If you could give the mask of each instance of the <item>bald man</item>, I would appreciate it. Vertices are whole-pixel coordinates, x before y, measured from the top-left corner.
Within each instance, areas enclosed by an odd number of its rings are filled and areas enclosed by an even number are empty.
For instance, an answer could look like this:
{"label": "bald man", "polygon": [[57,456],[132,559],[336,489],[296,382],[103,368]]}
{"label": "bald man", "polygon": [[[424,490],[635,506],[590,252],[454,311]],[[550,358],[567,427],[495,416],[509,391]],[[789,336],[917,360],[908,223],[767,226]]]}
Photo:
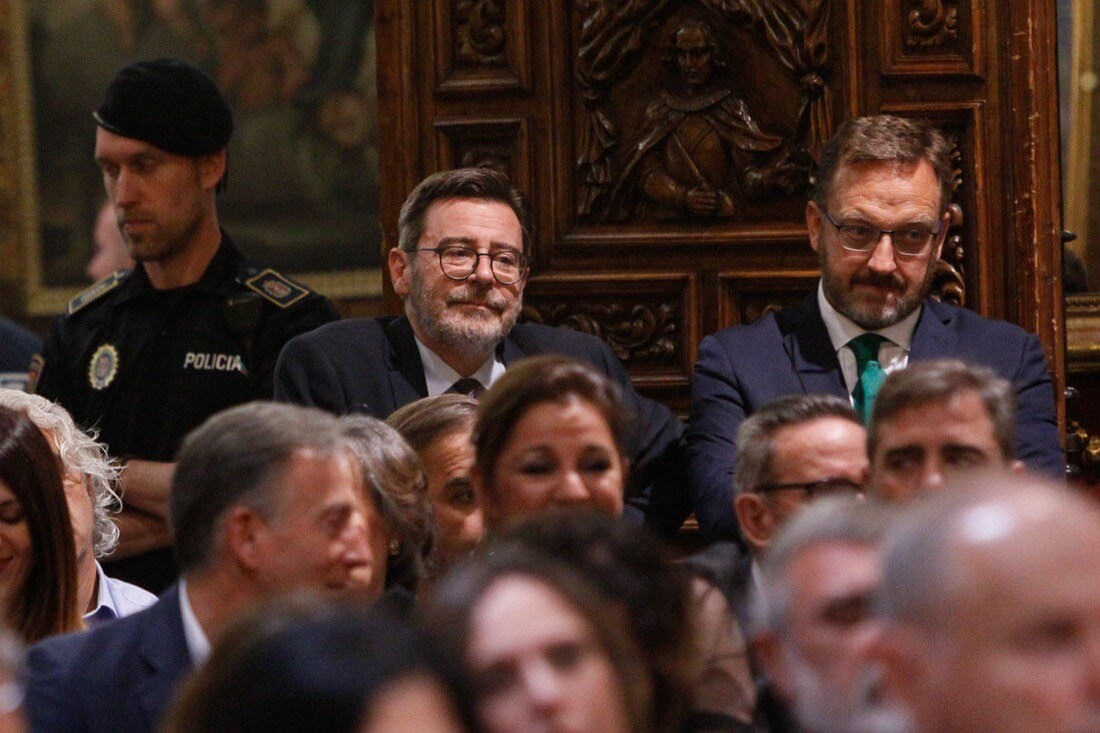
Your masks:
{"label": "bald man", "polygon": [[1083,496],[1035,478],[1001,473],[950,486],[903,521],[886,545],[880,608],[884,625],[880,646],[888,693],[910,714],[913,733],[1094,733],[1100,730],[1100,507]]}

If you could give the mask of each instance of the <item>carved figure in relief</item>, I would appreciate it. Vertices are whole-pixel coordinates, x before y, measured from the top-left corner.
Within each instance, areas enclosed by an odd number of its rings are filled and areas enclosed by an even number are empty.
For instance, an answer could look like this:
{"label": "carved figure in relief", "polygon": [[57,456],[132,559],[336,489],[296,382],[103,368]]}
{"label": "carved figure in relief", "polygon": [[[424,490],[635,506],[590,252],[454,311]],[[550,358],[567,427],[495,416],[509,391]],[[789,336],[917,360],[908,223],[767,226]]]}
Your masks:
{"label": "carved figure in relief", "polygon": [[672,85],[660,91],[647,108],[635,142],[611,196],[611,218],[624,218],[632,212],[652,215],[657,218],[698,217],[713,219],[734,217],[741,210],[744,201],[762,198],[776,191],[791,195],[806,185],[812,162],[806,152],[777,136],[760,130],[745,104],[724,81],[726,65],[713,26],[705,20],[688,18],[669,34],[663,63],[673,76]]}

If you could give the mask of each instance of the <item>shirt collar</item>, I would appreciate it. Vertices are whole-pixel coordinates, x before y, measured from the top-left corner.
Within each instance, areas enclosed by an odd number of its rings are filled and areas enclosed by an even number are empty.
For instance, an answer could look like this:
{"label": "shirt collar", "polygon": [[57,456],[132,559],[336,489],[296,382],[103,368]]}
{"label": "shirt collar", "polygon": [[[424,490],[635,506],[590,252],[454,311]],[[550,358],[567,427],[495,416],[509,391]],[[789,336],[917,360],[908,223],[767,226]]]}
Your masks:
{"label": "shirt collar", "polygon": [[[828,332],[829,337],[835,351],[839,351],[853,339],[867,332],[866,330],[838,311],[829,303],[823,292],[823,284],[819,281],[817,292],[817,299],[821,316]],[[874,331],[900,347],[906,352],[910,351],[915,328],[923,307],[922,303],[917,309],[900,321],[887,327]]]}
{"label": "shirt collar", "polygon": [[[433,397],[445,393],[460,379],[464,377],[448,365],[443,359],[421,342],[419,338],[414,336],[423,366],[428,396]],[[475,379],[488,389],[505,371],[504,366],[495,352],[473,373],[469,376]]]}
{"label": "shirt collar", "polygon": [[[178,290],[191,289],[202,290],[218,294],[229,293],[234,279],[234,273],[242,257],[226,232],[222,231],[219,247],[203,274],[197,282]],[[112,305],[118,305],[150,292],[153,288],[141,263],[136,263],[129,275],[119,287],[119,293],[112,301]]]}
{"label": "shirt collar", "polygon": [[90,612],[84,615],[85,621],[100,621],[118,619],[120,615],[110,592],[107,577],[97,560],[95,564],[97,576],[97,590],[96,607]]}
{"label": "shirt collar", "polygon": [[179,597],[181,617],[185,640],[192,663],[196,667],[200,666],[209,656],[211,649],[210,641],[198,621],[190,604],[187,592],[185,580],[181,579],[179,583]]}

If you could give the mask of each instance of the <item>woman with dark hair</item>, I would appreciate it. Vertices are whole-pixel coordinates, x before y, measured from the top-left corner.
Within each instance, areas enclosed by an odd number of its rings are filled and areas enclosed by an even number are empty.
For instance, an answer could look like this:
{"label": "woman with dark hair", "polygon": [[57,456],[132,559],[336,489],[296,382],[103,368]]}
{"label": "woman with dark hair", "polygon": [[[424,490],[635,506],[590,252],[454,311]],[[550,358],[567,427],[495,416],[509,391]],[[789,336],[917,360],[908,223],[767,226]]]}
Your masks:
{"label": "woman with dark hair", "polygon": [[481,399],[474,435],[476,461],[470,476],[482,499],[486,526],[490,532],[515,519],[552,507],[587,507],[611,517],[621,515],[629,463],[623,449],[627,426],[625,411],[617,386],[588,366],[560,356],[543,356],[520,361],[506,372]]}
{"label": "woman with dark hair", "polygon": [[25,414],[0,406],[0,593],[5,621],[28,644],[44,637],[82,628],[77,597],[74,539],[63,487],[59,462],[42,432]]}
{"label": "woman with dark hair", "polygon": [[436,540],[430,560],[429,575],[439,577],[459,559],[469,554],[480,541],[483,533],[482,511],[470,480],[470,470],[474,461],[474,452],[471,440],[478,404],[473,398],[459,394],[444,394],[415,401],[391,414],[386,423],[397,430],[419,456],[427,478],[427,492],[436,520]]}
{"label": "woman with dark hair", "polygon": [[168,714],[162,733],[296,733],[313,730],[328,733],[462,733],[468,730],[463,679],[455,667],[447,665],[414,628],[377,607],[366,613],[330,605],[310,596],[292,596],[263,605],[238,621],[216,644],[209,659],[185,685]]}
{"label": "woman with dark hair", "polygon": [[[471,477],[481,497],[487,532],[492,535],[519,521],[547,514],[549,510],[588,510],[608,518],[621,517],[629,466],[622,449],[629,425],[616,386],[588,366],[562,357],[548,356],[524,360],[509,369],[481,399],[474,434],[476,462]],[[727,602],[713,585],[701,579],[679,585],[684,595],[680,600],[687,610],[681,621],[688,627],[690,667],[686,672],[689,695],[683,695],[683,656],[662,660],[648,656],[659,706],[654,726],[659,733],[672,733],[685,724],[689,730],[745,730],[751,721],[755,698],[745,645]],[[603,549],[593,546],[593,558],[587,558],[567,541],[560,544],[564,554],[583,575],[602,577],[588,561],[614,549],[616,541],[609,536]],[[619,578],[604,573],[602,587],[633,613],[640,612],[641,593],[632,595]],[[657,642],[657,637],[635,627],[636,641],[649,652]],[[631,582],[648,583],[639,567]],[[656,536],[636,538],[637,542],[660,543]],[[570,535],[568,518],[562,524],[563,534]]]}
{"label": "woman with dark hair", "polygon": [[633,636],[626,632],[625,613],[591,586],[581,574],[550,557],[512,547],[481,555],[444,578],[436,589],[427,625],[437,633],[439,647],[464,660],[474,690],[476,717],[485,733],[525,733],[536,730],[567,730],[573,733],[651,733],[651,681]]}
{"label": "woman with dark hair", "polygon": [[372,600],[377,598],[386,590],[397,587],[415,595],[426,572],[426,563],[434,541],[435,526],[425,488],[427,480],[417,455],[397,432],[380,420],[364,415],[349,415],[341,418],[344,434],[349,440],[361,473],[367,507],[367,530],[371,559],[366,567],[355,573],[365,595]]}

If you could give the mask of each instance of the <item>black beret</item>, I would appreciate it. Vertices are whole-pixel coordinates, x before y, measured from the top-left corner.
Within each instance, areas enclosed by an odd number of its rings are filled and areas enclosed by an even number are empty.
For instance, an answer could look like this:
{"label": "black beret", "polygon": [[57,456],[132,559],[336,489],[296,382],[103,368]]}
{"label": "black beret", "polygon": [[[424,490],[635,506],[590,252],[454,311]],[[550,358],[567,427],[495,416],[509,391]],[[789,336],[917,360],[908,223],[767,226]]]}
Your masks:
{"label": "black beret", "polygon": [[98,108],[93,115],[99,125],[112,133],[149,143],[169,153],[191,157],[197,157],[216,152],[226,147],[233,130],[232,114],[224,97],[210,78],[194,66],[180,59],[165,58],[156,60],[134,62],[122,68],[109,83]]}

